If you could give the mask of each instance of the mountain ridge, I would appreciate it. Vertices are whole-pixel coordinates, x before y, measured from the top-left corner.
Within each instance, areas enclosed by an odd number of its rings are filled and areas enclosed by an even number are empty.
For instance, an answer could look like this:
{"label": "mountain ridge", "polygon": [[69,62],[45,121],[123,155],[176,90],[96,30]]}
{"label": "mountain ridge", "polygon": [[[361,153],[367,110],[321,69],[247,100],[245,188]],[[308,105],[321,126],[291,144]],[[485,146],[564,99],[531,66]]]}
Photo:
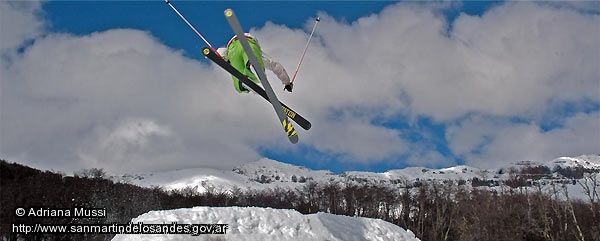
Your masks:
{"label": "mountain ridge", "polygon": [[158,186],[168,190],[187,188],[195,188],[198,192],[213,191],[230,191],[237,188],[242,189],[292,188],[301,188],[305,183],[312,182],[323,183],[336,182],[350,184],[369,184],[410,185],[416,182],[433,180],[444,181],[448,180],[466,183],[470,183],[474,180],[487,180],[498,181],[507,180],[526,168],[542,167],[543,173],[535,175],[543,175],[541,179],[552,181],[573,179],[566,176],[560,170],[581,168],[595,172],[600,172],[600,155],[595,154],[573,157],[561,157],[545,162],[519,161],[505,167],[496,169],[481,169],[465,165],[436,169],[421,167],[412,167],[390,170],[380,173],[372,172],[350,171],[339,174],[335,174],[328,170],[312,170],[308,168],[265,158],[238,166],[230,171],[205,168],[196,168],[162,172],[139,173],[111,177],[115,181],[131,183],[136,185],[148,187]]}

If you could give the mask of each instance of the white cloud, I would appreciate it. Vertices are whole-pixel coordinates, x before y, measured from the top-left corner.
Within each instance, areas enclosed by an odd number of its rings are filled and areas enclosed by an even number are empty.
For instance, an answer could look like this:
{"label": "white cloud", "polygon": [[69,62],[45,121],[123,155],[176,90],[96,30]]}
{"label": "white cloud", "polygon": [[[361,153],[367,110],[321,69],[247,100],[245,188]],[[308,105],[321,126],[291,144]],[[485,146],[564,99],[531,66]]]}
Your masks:
{"label": "white cloud", "polygon": [[342,161],[359,162],[377,162],[391,157],[398,156],[407,151],[407,143],[399,137],[399,131],[376,126],[369,123],[365,123],[354,119],[349,120],[337,120],[320,122],[319,125],[314,127],[308,140],[309,144],[313,146],[319,151],[336,155],[341,155]]}
{"label": "white cloud", "polygon": [[567,9],[558,9],[532,3],[509,3],[492,9],[481,17],[461,16],[455,22],[452,38],[465,49],[466,57],[467,74],[462,84],[467,87],[464,96],[458,100],[462,103],[472,103],[471,107],[465,111],[476,111],[498,115],[535,117],[547,108],[550,101],[580,101],[590,99],[597,102],[600,100],[597,94],[599,70],[598,72],[600,49],[596,46],[600,39],[600,30],[596,27],[600,22],[598,15],[586,15]]}
{"label": "white cloud", "polygon": [[38,1],[0,1],[0,31],[2,34],[0,37],[0,53],[5,55],[7,51],[20,47],[25,41],[33,39],[43,33],[44,24],[40,17],[41,13],[41,3]]}
{"label": "white cloud", "polygon": [[469,165],[488,167],[499,167],[518,160],[548,161],[561,156],[575,156],[585,153],[597,153],[600,149],[600,112],[587,114],[583,113],[567,118],[563,126],[546,131],[535,123],[517,124],[506,121],[500,121],[487,118],[471,118],[460,125],[449,128],[448,139],[454,152],[465,157]]}
{"label": "white cloud", "polygon": [[[536,3],[507,3],[493,8],[482,16],[460,15],[452,25],[451,30],[436,5],[401,3],[387,8],[380,14],[368,16],[351,23],[339,22],[326,15],[322,16],[316,40],[311,46],[296,87],[298,94],[293,96],[293,103],[300,103],[319,123],[331,122],[331,113],[356,113],[352,118],[369,124],[378,118],[392,118],[396,116],[407,116],[410,121],[420,117],[432,117],[439,123],[454,123],[473,113],[485,116],[539,120],[553,104],[565,102],[600,102],[599,83],[600,50],[596,45],[600,41],[599,20],[598,16]],[[295,66],[297,60],[294,54],[300,53],[307,36],[284,27],[268,24],[256,34],[263,39],[265,48],[277,54],[287,66]],[[372,145],[362,148],[348,148],[356,159],[366,161],[365,156],[378,150],[391,156],[399,153],[414,154],[406,148],[406,140],[391,138],[388,146]],[[470,141],[451,143],[458,154],[480,148],[482,138],[487,140],[498,134],[497,127],[492,123],[473,130],[481,133],[471,137],[459,136]],[[368,139],[340,138],[335,147],[319,144],[313,145],[318,149],[341,153],[348,153],[343,147],[353,147],[356,140],[371,143]],[[334,138],[336,131],[320,131],[310,135],[317,140],[327,140]],[[384,143],[387,137],[369,131]],[[411,159],[429,159],[423,154]],[[386,129],[382,127],[370,126],[372,130]]]}
{"label": "white cloud", "polygon": [[[539,114],[551,100],[600,100],[596,92],[600,51],[596,45],[600,40],[600,35],[596,27],[600,21],[597,15],[587,15],[568,9],[560,9],[533,3],[509,3],[494,8],[481,17],[462,15],[454,22],[450,31],[444,17],[437,14],[436,8],[425,5],[399,4],[386,8],[382,13],[362,18],[349,24],[324,16],[318,30],[318,40],[312,45],[298,85],[299,91],[305,86],[318,86],[307,90],[311,93],[309,100],[316,100],[330,107],[379,108],[390,112],[409,111],[414,115],[430,116],[440,121],[450,121],[472,112],[479,112],[505,116]],[[257,34],[266,40],[265,48],[278,52],[299,53],[306,37],[277,26],[268,25]],[[296,56],[282,55],[287,66],[295,66]]]}
{"label": "white cloud", "polygon": [[[177,144],[182,144],[175,140],[169,139],[172,133],[167,127],[160,126],[153,121],[141,119],[131,119],[122,122],[115,130],[107,131],[108,130],[99,131],[98,136],[98,140],[90,145],[91,150],[87,150],[79,154],[81,159],[86,162],[86,166],[100,166],[105,165],[112,168],[127,166],[137,166],[142,163],[157,159],[164,161],[171,161],[162,157],[163,154],[169,154],[170,150],[166,150],[166,148],[173,148],[177,149]],[[119,169],[108,170],[113,173]],[[106,162],[111,162],[109,166]]]}
{"label": "white cloud", "polygon": [[542,3],[547,4],[549,4],[548,5],[560,8],[568,8],[579,11],[584,12],[595,13],[599,13],[600,11],[600,4],[596,1],[547,1]]}
{"label": "white cloud", "polygon": [[[431,118],[435,123],[449,125],[446,136],[453,154],[466,158],[470,163],[483,166],[508,160],[546,158],[570,153],[577,155],[592,151],[599,141],[584,128],[594,128],[598,115],[582,113],[565,121],[565,127],[543,132],[536,123],[556,103],[600,103],[599,86],[600,36],[598,15],[534,3],[508,3],[497,6],[481,16],[461,15],[450,25],[439,12],[440,4],[401,3],[387,7],[380,13],[364,17],[351,23],[337,21],[324,13],[297,79],[293,94],[284,93],[273,75],[268,75],[281,100],[309,119],[314,126],[309,132],[299,130],[300,143],[327,155],[342,157],[344,161],[365,163],[387,161],[400,157],[415,165],[451,165],[454,159],[437,152],[431,140],[414,140],[403,138],[409,130],[383,126],[377,123],[406,122],[411,129],[419,118]],[[296,149],[288,143],[270,105],[256,96],[238,94],[233,90],[230,77],[220,68],[184,57],[181,52],[167,47],[146,32],[129,29],[115,29],[83,36],[49,33],[41,37],[40,23],[36,16],[39,7],[34,7],[13,18],[23,19],[24,33],[14,33],[5,48],[16,48],[29,38],[37,39],[21,53],[2,60],[0,98],[2,138],[0,148],[5,157],[29,161],[31,165],[46,168],[88,168],[94,165],[117,171],[182,168],[192,166],[229,168],[239,163],[259,158],[257,148]],[[263,27],[252,30],[266,52],[280,61],[292,75],[308,37],[308,32],[268,23]],[[526,120],[533,124],[515,124],[507,120],[514,117]],[[314,20],[308,19],[306,25],[309,30]],[[0,11],[10,5],[0,2]],[[574,144],[560,145],[562,139]]]}
{"label": "white cloud", "polygon": [[[242,162],[259,158],[252,144],[264,138],[258,133],[270,133],[264,130],[276,125],[262,124],[259,117],[250,113],[263,113],[263,101],[250,96],[241,96],[234,93],[228,76],[221,71],[182,56],[180,52],[167,48],[145,32],[134,30],[117,29],[84,36],[49,34],[44,38],[38,39],[4,71],[6,77],[2,82],[3,93],[2,110],[2,137],[9,141],[3,142],[2,152],[29,160],[32,165],[47,168],[59,166],[74,169],[86,167],[80,162],[82,151],[88,164],[96,163],[109,170],[151,169],[197,165],[227,168]],[[130,139],[118,134],[130,119],[142,119],[141,123],[154,123],[169,130],[169,135],[161,135],[155,140],[150,136],[141,136],[152,139],[143,146],[129,143]],[[125,165],[124,159],[131,159],[137,166]],[[164,148],[166,142],[173,148]],[[156,153],[158,149],[167,153]]]}
{"label": "white cloud", "polygon": [[425,145],[413,144],[411,149],[410,154],[407,158],[406,163],[413,166],[439,167],[444,167],[456,165],[456,160],[450,157],[446,157],[432,148],[427,148],[430,146]]}

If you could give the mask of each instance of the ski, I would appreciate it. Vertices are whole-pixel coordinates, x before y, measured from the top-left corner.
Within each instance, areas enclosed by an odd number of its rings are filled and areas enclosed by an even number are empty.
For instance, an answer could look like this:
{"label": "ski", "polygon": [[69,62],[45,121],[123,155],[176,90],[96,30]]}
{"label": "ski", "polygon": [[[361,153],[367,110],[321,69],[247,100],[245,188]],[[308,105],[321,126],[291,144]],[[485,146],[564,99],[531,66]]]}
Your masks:
{"label": "ski", "polygon": [[[248,87],[266,100],[269,101],[267,94],[261,87],[249,79],[236,69],[227,62],[220,57],[212,50],[208,47],[204,47],[202,50],[203,54],[209,59],[234,76],[244,83],[244,85]],[[308,131],[311,127],[311,123],[305,118],[283,103],[279,102],[287,116],[290,118],[304,129]]]}
{"label": "ski", "polygon": [[251,48],[248,41],[244,36],[244,31],[235,14],[232,9],[226,9],[224,13],[229,24],[236,35],[239,36],[238,39],[240,42],[248,57],[250,63],[253,67],[266,93],[268,98],[272,105],[290,141],[294,144],[298,142],[298,136],[296,131],[286,115],[268,81],[265,73],[261,67],[257,58]]}

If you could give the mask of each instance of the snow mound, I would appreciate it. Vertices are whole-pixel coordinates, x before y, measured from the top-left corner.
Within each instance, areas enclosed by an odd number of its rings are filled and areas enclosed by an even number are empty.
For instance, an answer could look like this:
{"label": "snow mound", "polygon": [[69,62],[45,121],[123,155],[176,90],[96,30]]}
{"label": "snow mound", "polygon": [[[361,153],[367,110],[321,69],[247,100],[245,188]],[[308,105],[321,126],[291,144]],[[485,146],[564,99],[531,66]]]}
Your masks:
{"label": "snow mound", "polygon": [[192,208],[148,212],[132,220],[133,223],[141,222],[151,224],[169,224],[176,222],[180,224],[228,224],[227,234],[214,234],[195,236],[184,234],[154,235],[116,235],[112,241],[172,240],[222,240],[233,241],[237,240],[260,241],[278,240],[335,241],[366,241],[370,240],[385,241],[389,240],[402,241],[419,241],[412,232],[403,229],[393,224],[377,219],[344,216],[322,213],[303,215],[296,211],[253,207],[196,207]]}

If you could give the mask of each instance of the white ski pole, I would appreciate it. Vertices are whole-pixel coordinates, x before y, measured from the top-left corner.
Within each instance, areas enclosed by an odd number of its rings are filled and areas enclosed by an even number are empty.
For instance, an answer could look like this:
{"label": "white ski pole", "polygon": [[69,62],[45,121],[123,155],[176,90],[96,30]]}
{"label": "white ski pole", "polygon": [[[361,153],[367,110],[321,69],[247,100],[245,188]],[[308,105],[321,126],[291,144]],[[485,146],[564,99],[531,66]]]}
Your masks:
{"label": "white ski pole", "polygon": [[317,17],[314,25],[312,30],[305,48],[303,52],[302,56],[298,65],[292,78],[291,83],[293,84],[294,81],[300,67],[309,45],[313,35],[318,23],[320,22],[320,19],[321,18]]}
{"label": "white ski pole", "polygon": [[165,1],[187,24],[207,45],[216,53],[221,57],[219,53],[216,50],[196,29],[175,7],[171,4],[169,0],[165,0]]}

